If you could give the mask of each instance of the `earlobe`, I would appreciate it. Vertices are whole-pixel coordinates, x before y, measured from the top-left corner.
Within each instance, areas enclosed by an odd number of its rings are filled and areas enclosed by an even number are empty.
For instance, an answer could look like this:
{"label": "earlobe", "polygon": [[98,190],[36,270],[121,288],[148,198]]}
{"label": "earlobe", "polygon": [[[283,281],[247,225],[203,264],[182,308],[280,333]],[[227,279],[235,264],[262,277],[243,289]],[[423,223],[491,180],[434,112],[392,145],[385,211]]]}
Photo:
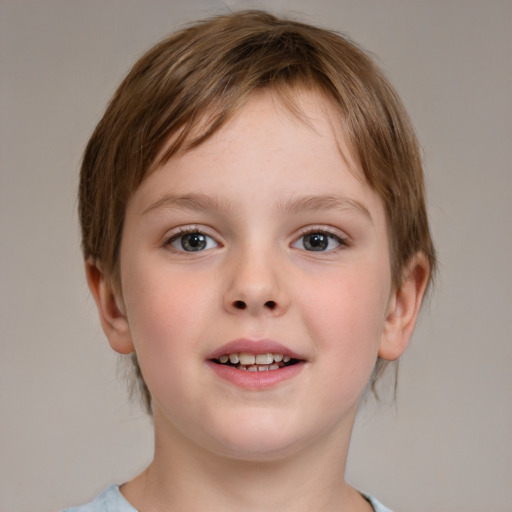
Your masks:
{"label": "earlobe", "polygon": [[111,279],[102,271],[99,263],[88,259],[85,263],[85,267],[88,285],[96,303],[102,327],[107,337],[112,348],[117,352],[123,354],[128,354],[133,352],[134,348],[128,323],[120,297],[116,293],[113,287]]}
{"label": "earlobe", "polygon": [[388,305],[388,310],[378,354],[384,360],[397,360],[406,349],[414,329],[428,281],[430,270],[429,264],[425,256],[421,253],[417,253],[406,267],[400,288],[393,292]]}

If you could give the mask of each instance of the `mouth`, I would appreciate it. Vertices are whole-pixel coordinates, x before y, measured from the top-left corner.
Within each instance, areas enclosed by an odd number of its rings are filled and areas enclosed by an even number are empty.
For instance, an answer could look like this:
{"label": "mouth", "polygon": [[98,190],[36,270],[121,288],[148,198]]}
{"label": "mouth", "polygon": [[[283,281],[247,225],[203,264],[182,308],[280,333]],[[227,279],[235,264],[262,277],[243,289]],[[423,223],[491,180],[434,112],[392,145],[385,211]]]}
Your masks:
{"label": "mouth", "polygon": [[224,345],[213,352],[208,356],[206,361],[209,367],[222,379],[242,388],[260,391],[266,389],[270,389],[287,381],[302,373],[308,361],[304,356],[273,340],[257,339],[238,339]]}
{"label": "mouth", "polygon": [[299,363],[301,359],[297,359],[287,354],[277,353],[263,353],[253,354],[245,352],[234,352],[227,354],[223,354],[218,357],[211,360],[213,363],[231,367],[243,371],[258,372],[273,371]]}

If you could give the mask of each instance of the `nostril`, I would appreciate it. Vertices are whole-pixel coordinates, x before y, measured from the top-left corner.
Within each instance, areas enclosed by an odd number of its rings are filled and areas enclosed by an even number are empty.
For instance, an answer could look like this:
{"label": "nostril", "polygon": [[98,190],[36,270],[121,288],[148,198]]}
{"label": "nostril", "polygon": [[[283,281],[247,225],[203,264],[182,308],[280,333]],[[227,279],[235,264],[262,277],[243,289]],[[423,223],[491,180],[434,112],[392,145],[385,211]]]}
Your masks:
{"label": "nostril", "polygon": [[238,300],[234,302],[234,306],[236,309],[240,309],[242,310],[246,308],[247,307],[245,303],[246,302],[240,301],[242,300]]}
{"label": "nostril", "polygon": [[276,302],[274,301],[268,301],[266,302],[265,303],[265,307],[266,307],[272,310],[275,309],[276,305]]}

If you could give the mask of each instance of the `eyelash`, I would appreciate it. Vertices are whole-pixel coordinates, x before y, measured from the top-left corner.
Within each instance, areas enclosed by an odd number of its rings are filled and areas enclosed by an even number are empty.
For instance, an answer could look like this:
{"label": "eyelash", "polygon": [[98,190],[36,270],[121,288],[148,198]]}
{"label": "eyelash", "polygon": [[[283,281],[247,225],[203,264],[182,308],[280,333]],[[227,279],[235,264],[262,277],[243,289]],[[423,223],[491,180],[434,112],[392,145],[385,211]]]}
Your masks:
{"label": "eyelash", "polygon": [[[350,246],[347,238],[333,232],[325,227],[308,227],[301,231],[298,237],[296,237],[290,246],[308,252],[329,253],[336,252]],[[213,237],[205,233],[197,226],[192,226],[188,227],[181,227],[178,232],[167,238],[163,246],[168,247],[177,252],[201,252],[206,249],[213,249],[207,246],[211,243],[207,240],[213,240],[217,246],[220,245]],[[194,245],[189,245],[190,250],[186,250],[183,239],[181,243],[181,248],[174,247],[173,244],[188,234],[196,234],[204,239],[198,242],[205,244],[194,250]],[[306,247],[305,238],[309,235],[318,235],[326,237],[327,246],[324,247],[325,240],[319,239],[315,241],[311,240],[308,243],[310,248]],[[338,244],[335,248],[329,247],[333,240]],[[318,249],[315,249],[315,243],[319,243]]]}
{"label": "eyelash", "polygon": [[[340,234],[334,232],[324,226],[325,227],[309,227],[302,230],[292,245],[293,248],[299,241],[304,239],[305,236],[318,234],[321,235],[325,235],[331,240],[335,240],[339,244],[337,247],[325,250],[319,250],[319,251],[303,249],[309,252],[313,252],[330,253],[339,251],[350,246],[349,242],[348,237],[340,236]],[[301,243],[304,245],[304,242]]]}
{"label": "eyelash", "polygon": [[171,245],[182,238],[186,235],[191,234],[195,234],[200,235],[208,239],[214,240],[217,245],[220,245],[213,237],[203,232],[203,230],[196,226],[191,226],[189,227],[180,227],[178,232],[167,238],[164,244],[165,247],[169,247],[177,252],[202,252],[200,250],[196,251],[192,250],[190,251],[186,251],[183,245],[183,240],[182,243],[182,249],[179,249]]}

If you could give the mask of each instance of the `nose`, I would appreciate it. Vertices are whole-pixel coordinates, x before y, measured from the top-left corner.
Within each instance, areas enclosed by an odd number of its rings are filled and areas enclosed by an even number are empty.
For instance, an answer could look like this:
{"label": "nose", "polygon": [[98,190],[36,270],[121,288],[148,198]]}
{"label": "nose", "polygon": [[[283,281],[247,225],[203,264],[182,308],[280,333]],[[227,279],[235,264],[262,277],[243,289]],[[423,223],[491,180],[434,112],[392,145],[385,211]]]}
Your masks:
{"label": "nose", "polygon": [[289,298],[286,292],[283,269],[278,264],[277,257],[272,257],[261,252],[256,253],[248,251],[243,254],[234,256],[229,265],[230,269],[226,282],[226,287],[224,295],[224,308],[231,314],[248,314],[254,316],[261,315],[280,316],[288,310],[289,304]]}

